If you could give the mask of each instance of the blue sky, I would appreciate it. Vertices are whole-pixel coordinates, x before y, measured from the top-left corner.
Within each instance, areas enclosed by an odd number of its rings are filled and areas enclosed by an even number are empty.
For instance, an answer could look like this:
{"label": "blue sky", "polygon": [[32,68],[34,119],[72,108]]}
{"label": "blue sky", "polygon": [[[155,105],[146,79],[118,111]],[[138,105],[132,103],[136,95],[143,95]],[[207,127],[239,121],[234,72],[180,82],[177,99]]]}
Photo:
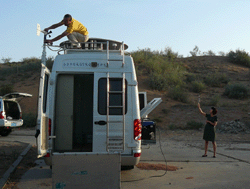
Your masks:
{"label": "blue sky", "polygon": [[[210,50],[216,53],[222,51],[226,53],[231,50],[242,49],[250,52],[250,1],[244,0],[141,0],[55,0],[51,1],[45,0],[41,1],[35,0],[0,0],[0,32],[1,36],[0,49],[0,59],[5,58],[12,58],[12,61],[19,61],[23,58],[32,57],[41,57],[43,38],[42,36],[36,36],[36,24],[39,23],[42,29],[62,20],[63,16],[68,13],[87,27],[91,37],[111,39],[125,42],[129,46],[128,51],[134,51],[140,49],[149,48],[152,50],[164,50],[167,46],[184,57],[190,56],[190,52],[197,45],[202,52]],[[64,32],[67,27],[63,26],[53,30],[52,38]],[[56,52],[47,51],[47,56],[56,56]],[[68,39],[66,37],[54,43],[57,44]]]}

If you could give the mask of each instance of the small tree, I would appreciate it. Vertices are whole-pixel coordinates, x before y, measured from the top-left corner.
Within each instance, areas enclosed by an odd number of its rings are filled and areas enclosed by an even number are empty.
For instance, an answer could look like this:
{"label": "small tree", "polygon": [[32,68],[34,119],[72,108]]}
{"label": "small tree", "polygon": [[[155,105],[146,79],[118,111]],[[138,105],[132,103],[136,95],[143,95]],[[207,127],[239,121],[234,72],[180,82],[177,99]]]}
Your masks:
{"label": "small tree", "polygon": [[195,47],[192,52],[191,50],[190,53],[193,57],[199,55],[200,55],[201,51],[199,50],[198,46],[195,46]]}
{"label": "small tree", "polygon": [[8,57],[9,58],[4,58],[4,56],[1,60],[4,62],[2,63],[11,63],[9,62],[13,59]]}

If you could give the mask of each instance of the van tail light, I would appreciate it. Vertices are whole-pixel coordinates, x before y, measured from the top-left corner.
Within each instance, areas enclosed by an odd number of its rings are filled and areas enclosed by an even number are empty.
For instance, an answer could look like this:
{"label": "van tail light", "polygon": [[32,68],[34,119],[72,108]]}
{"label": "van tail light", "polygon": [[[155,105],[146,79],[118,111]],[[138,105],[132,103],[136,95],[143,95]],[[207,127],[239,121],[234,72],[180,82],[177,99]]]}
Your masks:
{"label": "van tail light", "polygon": [[134,140],[141,140],[141,130],[142,132],[141,120],[139,119],[135,119],[134,122]]}
{"label": "van tail light", "polygon": [[3,111],[2,111],[0,113],[0,119],[4,119],[6,117],[4,116],[5,112]]}
{"label": "van tail light", "polygon": [[20,119],[22,119],[22,112],[20,112]]}
{"label": "van tail light", "polygon": [[50,137],[51,135],[51,119],[49,119],[48,131],[49,135]]}
{"label": "van tail light", "polygon": [[140,157],[141,155],[141,153],[134,153],[134,157]]}

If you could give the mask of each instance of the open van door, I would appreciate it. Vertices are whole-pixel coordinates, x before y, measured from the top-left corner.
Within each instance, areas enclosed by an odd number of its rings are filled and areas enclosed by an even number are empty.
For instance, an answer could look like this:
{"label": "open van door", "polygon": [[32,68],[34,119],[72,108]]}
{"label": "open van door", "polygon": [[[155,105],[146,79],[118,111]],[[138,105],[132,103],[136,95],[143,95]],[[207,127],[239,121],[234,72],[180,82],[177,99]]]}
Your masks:
{"label": "open van door", "polygon": [[47,114],[46,116],[47,106],[48,87],[50,72],[47,67],[43,64],[41,64],[42,66],[41,71],[40,84],[39,88],[38,107],[37,127],[37,131],[35,136],[37,140],[38,154],[38,158],[46,155],[47,154],[48,146],[48,134],[49,130],[48,128],[49,120]]}
{"label": "open van door", "polygon": [[156,108],[162,101],[162,99],[160,98],[155,98],[145,106],[140,112],[141,119],[146,118],[148,114]]}

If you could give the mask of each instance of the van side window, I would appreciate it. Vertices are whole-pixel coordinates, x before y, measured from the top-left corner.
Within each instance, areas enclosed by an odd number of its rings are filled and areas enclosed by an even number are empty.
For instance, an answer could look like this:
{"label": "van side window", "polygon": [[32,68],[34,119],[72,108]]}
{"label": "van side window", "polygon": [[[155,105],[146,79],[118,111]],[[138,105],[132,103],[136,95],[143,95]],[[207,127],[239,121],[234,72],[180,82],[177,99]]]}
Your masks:
{"label": "van side window", "polygon": [[43,113],[45,113],[46,112],[47,98],[48,85],[48,81],[49,75],[47,74],[45,74],[44,82],[43,97]]}
{"label": "van side window", "polygon": [[[122,87],[123,79],[121,78],[110,78],[109,81],[110,86],[109,89],[110,93],[109,94],[109,106],[111,106],[109,109],[109,115],[122,115],[123,113],[123,109],[122,98],[123,96],[122,91]],[[107,78],[100,78],[98,82],[98,111],[100,115],[106,115],[107,113]],[[127,112],[127,81],[125,81],[125,115]]]}

